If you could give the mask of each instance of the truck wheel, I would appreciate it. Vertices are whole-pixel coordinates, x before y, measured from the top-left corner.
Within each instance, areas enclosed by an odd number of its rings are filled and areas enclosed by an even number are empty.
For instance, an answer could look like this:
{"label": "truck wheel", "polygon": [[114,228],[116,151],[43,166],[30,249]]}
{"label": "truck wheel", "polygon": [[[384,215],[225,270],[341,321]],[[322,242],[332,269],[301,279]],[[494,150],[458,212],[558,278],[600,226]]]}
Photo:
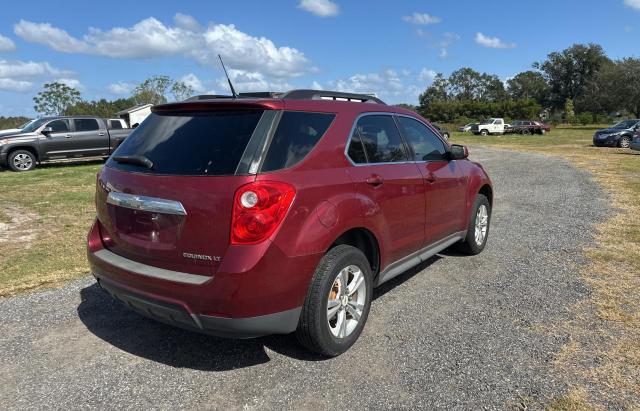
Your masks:
{"label": "truck wheel", "polygon": [[488,238],[491,215],[491,206],[487,198],[483,194],[478,194],[475,200],[471,215],[465,240],[457,244],[457,248],[465,254],[474,255],[479,254],[485,247]]}
{"label": "truck wheel", "polygon": [[32,152],[25,150],[16,150],[9,155],[8,160],[8,164],[11,170],[18,172],[30,171],[36,167],[36,162],[34,154]]}
{"label": "truck wheel", "polygon": [[522,132],[523,135],[531,135],[531,131],[528,129],[523,129]]}
{"label": "truck wheel", "polygon": [[480,134],[483,136],[487,136],[489,134],[487,130],[486,129],[482,129],[484,130],[481,130]]}
{"label": "truck wheel", "polygon": [[629,148],[631,143],[631,138],[627,136],[622,136],[624,137],[621,137],[618,143],[618,146],[621,148]]}
{"label": "truck wheel", "polygon": [[368,316],[372,299],[373,281],[371,269],[367,259],[359,249],[348,245],[340,245],[331,249],[321,260],[314,274],[304,302],[296,334],[299,342],[308,349],[322,355],[331,357],[339,355],[346,351],[355,343],[362,331]]}

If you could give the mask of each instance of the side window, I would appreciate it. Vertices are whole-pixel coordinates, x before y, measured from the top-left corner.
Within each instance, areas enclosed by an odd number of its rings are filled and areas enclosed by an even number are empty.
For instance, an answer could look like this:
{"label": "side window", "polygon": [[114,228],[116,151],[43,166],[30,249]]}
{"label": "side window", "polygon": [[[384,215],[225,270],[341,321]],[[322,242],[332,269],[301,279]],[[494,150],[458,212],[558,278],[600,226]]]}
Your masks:
{"label": "side window", "polygon": [[495,124],[500,125],[504,124],[503,123],[503,120],[499,119],[500,120],[496,120]]}
{"label": "side window", "polygon": [[109,128],[112,129],[121,129],[123,128],[121,122],[116,120],[109,120]]}
{"label": "side window", "polygon": [[50,127],[53,129],[53,133],[64,132],[69,132],[70,129],[68,120],[60,119],[62,120],[56,120],[49,122],[46,126],[46,127]]}
{"label": "side window", "polygon": [[399,132],[391,115],[368,115],[359,119],[354,132],[360,137],[369,163],[378,163],[408,161],[407,153],[399,133]]}
{"label": "side window", "polygon": [[348,155],[354,163],[358,164],[362,164],[367,163],[367,159],[362,142],[358,133],[354,133],[351,140],[348,151]]}
{"label": "side window", "polygon": [[441,161],[446,159],[446,148],[444,143],[436,136],[432,130],[417,120],[406,117],[398,117],[399,122],[403,130],[403,135],[413,150],[414,156],[414,161]]}
{"label": "side window", "polygon": [[275,133],[271,142],[263,165],[261,171],[273,171],[290,167],[296,164],[301,160],[312,150],[329,127],[335,116],[334,114],[290,111],[285,111],[282,116]]}
{"label": "side window", "polygon": [[74,119],[75,127],[75,131],[78,132],[94,131],[99,129],[99,127],[98,123],[96,119]]}

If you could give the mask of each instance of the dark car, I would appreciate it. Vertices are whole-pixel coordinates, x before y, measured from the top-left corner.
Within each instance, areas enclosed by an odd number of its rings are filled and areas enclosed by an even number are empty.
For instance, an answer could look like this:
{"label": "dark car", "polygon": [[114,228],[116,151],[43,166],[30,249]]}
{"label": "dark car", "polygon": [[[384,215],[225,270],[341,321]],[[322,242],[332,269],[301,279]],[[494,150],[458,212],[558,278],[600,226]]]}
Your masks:
{"label": "dark car", "polygon": [[432,126],[435,127],[442,137],[447,140],[450,138],[450,134],[449,131],[445,128],[435,123],[432,123]]}
{"label": "dark car", "polygon": [[630,146],[635,132],[640,129],[640,119],[635,119],[633,120],[628,120],[622,121],[609,128],[596,131],[593,138],[593,144],[596,146],[604,146],[625,148],[629,148]]}
{"label": "dark car", "polygon": [[26,127],[15,133],[0,135],[0,166],[4,166],[19,172],[32,170],[41,162],[72,158],[89,157],[107,157],[130,133],[130,129],[123,129],[117,120],[106,120],[98,117],[84,116],[63,117],[59,116],[42,118],[29,123]]}
{"label": "dark car", "polygon": [[518,134],[527,135],[538,134],[543,135],[551,131],[550,126],[544,123],[539,121],[525,120],[516,120],[511,122],[505,130],[505,133],[514,133]]}
{"label": "dark car", "polygon": [[199,98],[154,107],[151,115],[121,145],[98,174],[96,194],[97,218],[88,236],[88,260],[100,286],[135,311],[168,324],[220,336],[243,338],[296,332],[299,341],[310,350],[332,357],[346,351],[359,337],[369,314],[374,289],[453,244],[468,254],[479,254],[487,243],[493,198],[491,181],[481,166],[468,160],[466,147],[448,144],[430,124],[414,112],[387,105],[373,96],[312,90],[296,90],[269,98]]}

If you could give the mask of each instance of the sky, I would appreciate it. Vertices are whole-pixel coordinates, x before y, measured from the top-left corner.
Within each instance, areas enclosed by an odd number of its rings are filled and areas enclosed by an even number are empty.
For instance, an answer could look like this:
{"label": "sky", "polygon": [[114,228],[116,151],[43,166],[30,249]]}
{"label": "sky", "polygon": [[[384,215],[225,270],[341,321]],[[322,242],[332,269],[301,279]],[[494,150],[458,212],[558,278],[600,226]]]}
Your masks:
{"label": "sky", "polygon": [[481,72],[496,74],[505,81],[519,72],[530,69],[533,62],[543,60],[548,53],[564,49],[575,43],[599,43],[611,58],[637,57],[640,37],[640,0],[492,0],[485,2],[474,0],[424,1],[400,0],[336,0],[134,1],[91,2],[76,0],[60,2],[32,0],[22,2],[3,0],[0,6],[0,116],[18,115],[35,116],[32,99],[45,82],[61,81],[80,90],[84,99],[129,97],[133,87],[152,75],[166,75],[189,84],[199,94],[229,92],[217,56],[223,56],[237,91],[283,91],[296,88],[315,88],[374,93],[389,103],[417,103],[419,94],[428,87],[436,73],[448,74],[461,67],[470,67]]}

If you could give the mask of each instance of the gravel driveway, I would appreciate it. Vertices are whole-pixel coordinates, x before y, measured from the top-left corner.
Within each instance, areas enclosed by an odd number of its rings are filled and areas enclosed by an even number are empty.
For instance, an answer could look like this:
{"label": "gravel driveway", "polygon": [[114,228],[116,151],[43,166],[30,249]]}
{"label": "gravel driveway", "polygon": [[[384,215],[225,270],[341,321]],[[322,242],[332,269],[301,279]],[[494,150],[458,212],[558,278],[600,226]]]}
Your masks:
{"label": "gravel driveway", "polygon": [[493,408],[517,407],[522,401],[544,401],[565,391],[562,375],[551,364],[567,336],[543,333],[544,326],[571,317],[571,304],[589,294],[577,273],[583,247],[590,245],[593,224],[603,218],[609,206],[603,194],[587,175],[560,159],[537,155],[473,148],[471,158],[481,161],[495,182],[496,199],[489,244],[483,254],[470,258],[446,252],[377,289],[368,323],[359,341],[347,354],[327,361],[303,352],[292,337],[276,336],[240,341],[218,339],[165,326],[132,313],[101,291],[89,277],[55,290],[0,300],[0,409],[84,408],[171,409],[181,408],[216,409],[288,409]]}

